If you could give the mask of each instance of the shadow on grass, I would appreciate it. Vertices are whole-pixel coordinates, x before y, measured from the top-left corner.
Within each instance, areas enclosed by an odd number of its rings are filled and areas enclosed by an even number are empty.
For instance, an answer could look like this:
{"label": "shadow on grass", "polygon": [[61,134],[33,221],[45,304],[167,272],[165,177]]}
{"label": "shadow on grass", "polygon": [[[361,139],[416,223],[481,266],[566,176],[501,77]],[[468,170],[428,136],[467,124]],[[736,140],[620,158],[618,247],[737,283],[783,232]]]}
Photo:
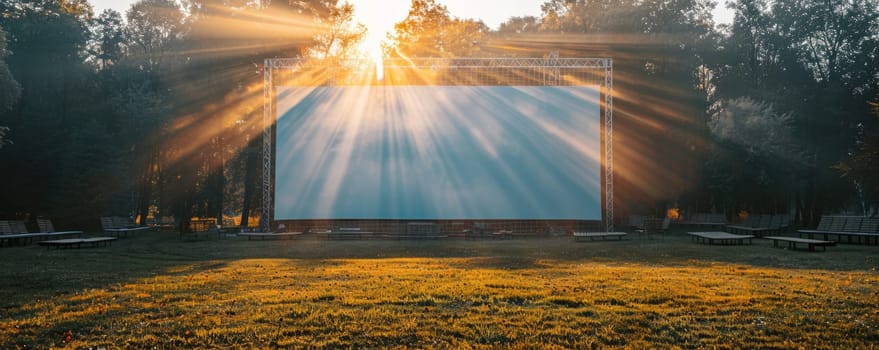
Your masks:
{"label": "shadow on grass", "polygon": [[[871,296],[876,286],[876,247],[841,246],[824,253],[793,252],[774,248],[757,240],[753,246],[710,246],[694,244],[681,235],[613,242],[573,243],[569,238],[501,241],[249,241],[233,240],[181,242],[174,235],[152,234],[118,241],[113,247],[75,250],[47,250],[36,246],[2,250],[8,258],[0,261],[0,300],[6,303],[0,312],[0,344],[27,347],[64,346],[65,331],[75,331],[74,347],[100,345],[104,336],[113,347],[207,347],[240,344],[258,348],[309,344],[319,347],[346,347],[354,345],[432,347],[428,340],[441,340],[449,348],[464,347],[454,339],[465,339],[465,343],[501,346],[513,344],[583,347],[576,325],[588,323],[600,345],[621,345],[659,328],[668,334],[654,334],[641,346],[699,340],[698,333],[731,342],[753,337],[757,343],[736,343],[745,348],[775,339],[763,334],[752,334],[754,324],[766,324],[776,333],[790,331],[787,324],[802,323],[803,327],[830,322],[856,336],[854,340],[868,340],[851,315],[871,329],[876,322],[860,318],[871,305],[850,297]],[[717,338],[715,333],[733,323],[729,338]],[[821,314],[828,307],[844,312]]]}

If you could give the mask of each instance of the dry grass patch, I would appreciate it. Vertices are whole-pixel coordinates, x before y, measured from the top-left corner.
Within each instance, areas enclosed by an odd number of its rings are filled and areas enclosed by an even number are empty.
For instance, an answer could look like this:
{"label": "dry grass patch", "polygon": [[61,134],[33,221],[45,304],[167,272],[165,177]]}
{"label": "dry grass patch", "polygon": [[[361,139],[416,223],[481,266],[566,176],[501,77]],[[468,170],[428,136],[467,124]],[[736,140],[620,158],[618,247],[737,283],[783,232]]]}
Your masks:
{"label": "dry grass patch", "polygon": [[[183,243],[156,236],[131,240],[117,247],[76,251],[48,251],[32,247],[3,249],[20,260],[3,262],[4,307],[0,319],[1,348],[97,347],[139,349],[168,348],[268,348],[277,347],[362,348],[593,348],[597,347],[772,348],[875,348],[879,340],[879,314],[877,310],[879,276],[875,269],[875,251],[865,246],[820,255],[761,247],[720,247],[720,257],[709,258],[699,255],[716,248],[694,247],[682,238],[654,241],[572,245],[570,241],[470,242],[214,242]],[[784,266],[817,258],[822,262],[847,261],[844,269]],[[774,264],[752,263],[769,259]]]}

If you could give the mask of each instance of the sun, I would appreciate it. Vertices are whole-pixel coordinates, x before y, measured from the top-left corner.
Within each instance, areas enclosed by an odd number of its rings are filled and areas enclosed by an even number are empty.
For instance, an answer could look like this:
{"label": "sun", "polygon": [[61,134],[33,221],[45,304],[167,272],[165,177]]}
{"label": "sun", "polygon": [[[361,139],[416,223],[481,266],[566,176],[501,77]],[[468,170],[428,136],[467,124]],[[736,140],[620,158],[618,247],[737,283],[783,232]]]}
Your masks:
{"label": "sun", "polygon": [[365,57],[377,62],[382,59],[383,53],[381,45],[385,38],[383,34],[372,29],[367,28],[367,31],[362,41],[359,45],[359,50],[364,53]]}
{"label": "sun", "polygon": [[410,5],[410,0],[387,0],[379,2],[367,0],[348,0],[354,7],[354,21],[361,23],[367,28],[367,32],[360,46],[361,51],[365,52],[367,57],[380,62],[382,55],[381,43],[386,39],[388,33],[393,32],[394,24],[401,21],[407,16]]}

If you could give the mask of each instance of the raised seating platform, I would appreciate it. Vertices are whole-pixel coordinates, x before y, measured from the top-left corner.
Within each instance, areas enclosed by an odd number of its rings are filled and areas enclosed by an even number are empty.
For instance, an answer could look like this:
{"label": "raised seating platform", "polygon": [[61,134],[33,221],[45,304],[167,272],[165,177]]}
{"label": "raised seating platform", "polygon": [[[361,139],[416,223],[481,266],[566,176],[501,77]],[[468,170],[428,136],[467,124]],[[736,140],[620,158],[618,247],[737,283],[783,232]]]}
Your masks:
{"label": "raised seating platform", "polygon": [[362,231],[360,228],[348,227],[342,227],[344,228],[339,228],[331,232],[327,233],[327,239],[336,240],[345,240],[360,239],[369,238],[372,236],[373,232]]}
{"label": "raised seating platform", "polygon": [[802,244],[806,245],[809,251],[816,251],[814,247],[821,247],[824,252],[828,246],[835,246],[837,242],[820,240],[799,238],[795,237],[768,236],[763,238],[767,239],[772,240],[774,247],[779,248],[779,242],[787,242],[788,249],[795,250],[798,244]]}
{"label": "raised seating platform", "polygon": [[103,245],[104,246],[109,246],[114,241],[119,238],[114,237],[95,237],[91,238],[79,238],[65,239],[41,241],[38,244],[42,246],[53,247],[60,249],[63,248],[80,248],[84,246],[95,247]]}
{"label": "raised seating platform", "polygon": [[752,240],[756,237],[752,235],[745,235],[733,234],[725,232],[721,232],[688,232],[692,240],[698,243],[706,243],[710,245],[718,244],[723,245],[744,245],[746,240],[748,244],[752,244]]}
{"label": "raised seating platform", "polygon": [[249,241],[257,237],[261,240],[270,239],[293,239],[302,235],[302,232],[279,232],[275,233],[267,232],[240,232],[236,234],[240,237],[247,237]]}
{"label": "raised seating platform", "polygon": [[573,236],[575,241],[581,241],[588,240],[590,241],[598,239],[605,240],[614,237],[618,240],[622,240],[623,237],[627,236],[627,232],[573,232]]}
{"label": "raised seating platform", "polygon": [[715,213],[695,213],[690,217],[684,220],[676,222],[677,225],[687,226],[704,227],[722,227],[727,223],[723,214]]}
{"label": "raised seating platform", "polygon": [[143,231],[150,230],[153,228],[146,226],[137,226],[128,219],[121,217],[101,217],[102,229],[104,233],[111,234],[117,237],[127,236],[127,235]]}
{"label": "raised seating platform", "polygon": [[737,225],[726,225],[725,230],[732,233],[739,234],[751,234],[760,237],[772,233],[779,233],[786,229],[790,223],[790,216],[787,214],[774,214],[776,215],[762,214],[748,217],[745,221]]}

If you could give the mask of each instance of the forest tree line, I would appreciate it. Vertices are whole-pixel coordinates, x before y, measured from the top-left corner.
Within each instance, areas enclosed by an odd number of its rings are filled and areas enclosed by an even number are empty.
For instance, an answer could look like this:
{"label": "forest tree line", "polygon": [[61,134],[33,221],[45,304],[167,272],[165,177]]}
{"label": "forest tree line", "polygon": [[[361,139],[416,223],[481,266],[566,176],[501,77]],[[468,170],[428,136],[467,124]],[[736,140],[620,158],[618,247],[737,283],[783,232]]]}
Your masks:
{"label": "forest tree line", "polygon": [[[437,0],[413,0],[408,16],[399,21],[383,46],[388,57],[545,57],[555,51],[562,57],[609,57],[614,59],[616,215],[660,213],[671,206],[690,212],[761,213],[791,212],[802,225],[813,225],[822,213],[845,212],[870,215],[879,210],[879,25],[878,0],[792,0],[788,1],[738,0],[730,4],[736,13],[732,24],[718,26],[710,14],[715,4],[707,0],[551,0],[543,3],[541,15],[512,17],[493,30],[477,19],[458,18]],[[352,21],[356,8],[340,0],[279,1],[217,0],[140,0],[123,13],[109,10],[96,14],[87,0],[15,0],[0,2],[0,111],[1,217],[46,216],[72,226],[95,227],[98,215],[173,216],[182,224],[191,217],[241,216],[242,224],[260,211],[263,59],[273,57],[304,57],[320,61],[359,56],[357,45],[367,29]]]}

